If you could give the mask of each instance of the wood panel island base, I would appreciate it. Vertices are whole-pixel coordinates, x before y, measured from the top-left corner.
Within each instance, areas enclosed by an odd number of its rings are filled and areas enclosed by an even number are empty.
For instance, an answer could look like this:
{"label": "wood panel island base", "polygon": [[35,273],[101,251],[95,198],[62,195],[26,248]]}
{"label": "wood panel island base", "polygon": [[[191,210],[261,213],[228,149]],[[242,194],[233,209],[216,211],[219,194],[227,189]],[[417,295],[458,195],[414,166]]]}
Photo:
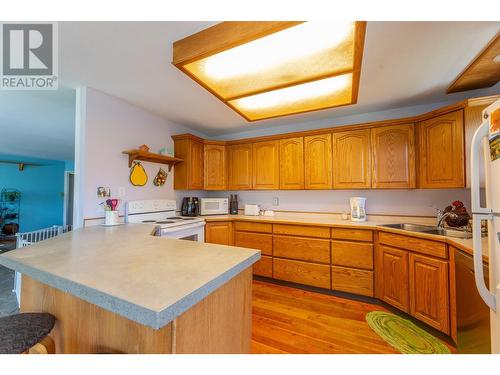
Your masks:
{"label": "wood panel island base", "polygon": [[51,335],[54,339],[57,353],[134,353],[138,354],[159,353],[237,353],[246,354],[251,352],[252,292],[252,265],[260,259],[260,251],[232,246],[225,246],[153,236],[156,226],[147,224],[127,224],[117,227],[92,227],[75,231],[0,255],[0,264],[22,273],[21,312],[49,312],[58,319]]}
{"label": "wood panel island base", "polygon": [[21,312],[47,312],[53,314],[57,319],[55,327],[50,335],[55,341],[57,354],[84,354],[88,353],[137,354],[249,354],[251,350],[252,306],[252,271],[251,266],[235,277],[167,325],[157,330],[133,321],[64,292],[39,282],[27,276],[23,276],[21,308]]}

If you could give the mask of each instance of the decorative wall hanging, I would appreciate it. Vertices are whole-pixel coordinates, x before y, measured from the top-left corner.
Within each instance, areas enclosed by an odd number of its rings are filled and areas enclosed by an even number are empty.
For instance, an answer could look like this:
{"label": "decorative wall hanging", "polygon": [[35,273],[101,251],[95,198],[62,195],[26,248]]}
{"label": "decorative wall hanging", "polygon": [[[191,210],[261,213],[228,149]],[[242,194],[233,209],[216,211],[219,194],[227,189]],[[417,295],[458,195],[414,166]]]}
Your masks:
{"label": "decorative wall hanging", "polygon": [[153,184],[156,186],[162,186],[165,184],[167,177],[167,172],[160,168],[158,172],[153,181]]}
{"label": "decorative wall hanging", "polygon": [[145,186],[148,180],[148,177],[144,168],[139,161],[134,161],[130,171],[130,182],[135,186]]}

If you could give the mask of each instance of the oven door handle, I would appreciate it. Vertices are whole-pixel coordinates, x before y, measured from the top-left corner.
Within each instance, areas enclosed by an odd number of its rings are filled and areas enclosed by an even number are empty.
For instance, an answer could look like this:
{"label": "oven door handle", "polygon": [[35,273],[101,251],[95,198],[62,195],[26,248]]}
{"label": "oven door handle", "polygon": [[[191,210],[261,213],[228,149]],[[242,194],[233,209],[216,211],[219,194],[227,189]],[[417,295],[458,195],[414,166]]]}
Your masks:
{"label": "oven door handle", "polygon": [[182,225],[166,228],[161,229],[160,232],[162,234],[175,232],[189,230],[187,229],[192,229],[205,226],[205,222],[203,221],[204,222],[199,222],[194,224],[186,225]]}

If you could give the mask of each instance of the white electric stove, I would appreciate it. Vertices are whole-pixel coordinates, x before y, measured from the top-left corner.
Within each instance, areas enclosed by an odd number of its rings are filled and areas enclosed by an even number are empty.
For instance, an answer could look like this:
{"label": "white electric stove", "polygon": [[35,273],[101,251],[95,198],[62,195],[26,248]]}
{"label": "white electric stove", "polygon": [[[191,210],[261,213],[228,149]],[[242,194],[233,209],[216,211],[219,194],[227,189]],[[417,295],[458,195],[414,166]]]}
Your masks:
{"label": "white electric stove", "polygon": [[205,220],[200,217],[192,217],[176,216],[176,200],[141,200],[139,201],[128,201],[126,207],[126,222],[130,223],[149,224],[156,224],[158,229],[157,232],[158,236],[204,242],[204,234]]}

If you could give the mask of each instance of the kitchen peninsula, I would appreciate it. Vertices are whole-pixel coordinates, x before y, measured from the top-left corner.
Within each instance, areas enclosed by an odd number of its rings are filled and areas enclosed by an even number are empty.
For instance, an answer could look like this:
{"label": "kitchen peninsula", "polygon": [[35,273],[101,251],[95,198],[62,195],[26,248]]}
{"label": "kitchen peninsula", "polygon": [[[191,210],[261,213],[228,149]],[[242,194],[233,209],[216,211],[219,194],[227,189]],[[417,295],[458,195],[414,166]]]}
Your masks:
{"label": "kitchen peninsula", "polygon": [[249,353],[251,340],[252,266],[260,257],[260,251],[248,249],[163,238],[152,236],[156,226],[144,224],[128,224],[121,226],[105,228],[98,226],[79,230],[0,256],[0,264],[22,273],[21,312],[50,312],[58,321],[51,335],[55,339],[57,353]]}

